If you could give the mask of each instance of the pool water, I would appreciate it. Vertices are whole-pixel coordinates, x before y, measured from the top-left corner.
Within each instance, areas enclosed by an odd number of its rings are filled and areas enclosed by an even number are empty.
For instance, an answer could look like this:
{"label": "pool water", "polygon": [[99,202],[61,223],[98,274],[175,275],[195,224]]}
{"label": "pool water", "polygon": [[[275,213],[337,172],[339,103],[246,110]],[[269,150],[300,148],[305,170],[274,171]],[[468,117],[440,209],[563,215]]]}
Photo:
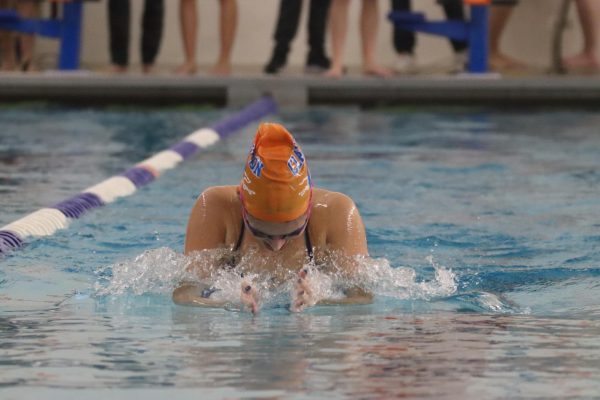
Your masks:
{"label": "pool water", "polygon": [[[213,147],[130,196],[89,213],[52,237],[30,240],[25,247],[0,260],[0,397],[38,398],[50,391],[67,398],[142,395],[151,399],[174,395],[183,398],[592,398],[600,393],[600,136],[596,134],[600,113],[578,110],[501,112],[485,109],[392,109],[367,111],[351,108],[318,108],[272,116],[291,130],[305,152],[315,184],[353,196],[366,224],[371,260],[365,261],[364,283],[376,295],[372,305],[318,306],[295,315],[287,311],[284,299],[267,303],[256,317],[235,308],[209,309],[175,306],[169,295],[183,275],[186,259],[181,255],[188,214],[196,197],[206,186],[238,183],[255,125]],[[126,109],[84,110],[32,106],[0,109],[0,227],[41,207],[54,204],[125,169],[174,143],[187,134],[228,114],[230,110],[174,109]]]}

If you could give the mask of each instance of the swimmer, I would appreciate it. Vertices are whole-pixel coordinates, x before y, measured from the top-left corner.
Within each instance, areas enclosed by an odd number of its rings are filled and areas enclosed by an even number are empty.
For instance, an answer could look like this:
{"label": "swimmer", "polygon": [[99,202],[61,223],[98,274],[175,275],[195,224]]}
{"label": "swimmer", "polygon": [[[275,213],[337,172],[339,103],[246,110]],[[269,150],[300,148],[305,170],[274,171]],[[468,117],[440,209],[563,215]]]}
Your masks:
{"label": "swimmer", "polygon": [[[198,198],[193,207],[188,223],[185,242],[185,255],[204,250],[227,248],[238,256],[216,268],[235,267],[235,259],[252,257],[247,264],[255,267],[252,273],[266,273],[283,277],[292,269],[294,282],[289,310],[297,312],[317,304],[371,303],[372,296],[358,287],[346,291],[344,298],[336,299],[317,298],[311,284],[312,268],[326,268],[332,254],[338,255],[336,266],[338,273],[350,277],[356,274],[359,257],[368,255],[365,228],[359,212],[352,199],[344,194],[313,187],[305,156],[293,137],[281,124],[264,123],[259,126],[247,159],[240,184],[207,188]],[[224,303],[210,298],[215,289],[184,282],[173,293],[173,302],[183,305],[210,306],[223,306]],[[240,288],[240,300],[244,307],[255,314],[259,311],[261,298],[258,289],[246,274]],[[190,270],[201,279],[207,275],[206,266],[191,265]]]}

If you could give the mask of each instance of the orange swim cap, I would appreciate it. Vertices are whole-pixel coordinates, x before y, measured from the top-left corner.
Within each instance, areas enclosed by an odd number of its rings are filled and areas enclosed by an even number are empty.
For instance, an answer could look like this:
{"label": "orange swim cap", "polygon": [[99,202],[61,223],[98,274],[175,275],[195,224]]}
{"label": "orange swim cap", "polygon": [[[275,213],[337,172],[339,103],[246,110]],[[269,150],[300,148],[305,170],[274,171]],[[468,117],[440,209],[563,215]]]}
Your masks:
{"label": "orange swim cap", "polygon": [[253,145],[248,156],[240,186],[241,199],[246,210],[249,214],[258,219],[271,222],[285,222],[297,219],[307,211],[310,201],[312,189],[312,184],[309,171],[305,161],[304,155],[292,136],[282,125],[274,123],[263,123],[258,128]]}

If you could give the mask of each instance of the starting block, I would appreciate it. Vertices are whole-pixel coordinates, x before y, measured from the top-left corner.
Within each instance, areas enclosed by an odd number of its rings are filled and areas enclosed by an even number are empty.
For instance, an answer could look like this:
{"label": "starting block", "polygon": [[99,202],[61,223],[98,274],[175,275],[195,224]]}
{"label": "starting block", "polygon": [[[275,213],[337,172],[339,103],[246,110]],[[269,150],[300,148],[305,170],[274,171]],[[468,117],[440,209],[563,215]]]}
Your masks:
{"label": "starting block", "polygon": [[423,32],[446,37],[452,39],[466,41],[468,44],[468,61],[467,70],[472,73],[484,73],[488,72],[488,19],[490,0],[464,0],[464,3],[470,6],[470,17],[468,21],[447,20],[445,21],[427,21],[425,17],[422,13],[403,12],[391,12],[388,17],[396,26],[409,31],[418,32]]}
{"label": "starting block", "polygon": [[0,29],[20,32],[58,39],[60,42],[60,52],[58,65],[58,69],[65,70],[74,70],[79,68],[79,62],[81,38],[82,0],[74,0],[72,1],[63,3],[62,10],[62,17],[54,19],[46,19],[24,18],[13,10],[4,9],[0,9]]}

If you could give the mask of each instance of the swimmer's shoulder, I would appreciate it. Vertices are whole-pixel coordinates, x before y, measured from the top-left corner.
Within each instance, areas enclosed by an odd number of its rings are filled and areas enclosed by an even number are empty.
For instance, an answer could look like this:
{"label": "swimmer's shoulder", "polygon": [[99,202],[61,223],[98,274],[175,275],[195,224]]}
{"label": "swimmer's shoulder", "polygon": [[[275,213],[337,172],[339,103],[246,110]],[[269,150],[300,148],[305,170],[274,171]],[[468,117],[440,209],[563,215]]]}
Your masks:
{"label": "swimmer's shoulder", "polygon": [[239,234],[242,218],[240,209],[241,208],[237,192],[237,186],[214,186],[206,189],[199,195],[194,205],[189,218],[186,234],[186,241],[185,245],[186,253],[193,251],[224,246],[229,247],[234,243]]}
{"label": "swimmer's shoulder", "polygon": [[344,193],[330,191],[322,189],[313,189],[313,208],[311,220],[309,226],[311,235],[315,237],[315,241],[322,246],[331,250],[338,250],[348,255],[368,254],[365,227],[359,212],[352,198]]}
{"label": "swimmer's shoulder", "polygon": [[241,219],[241,207],[238,195],[237,186],[214,186],[206,189],[199,195],[193,207],[190,218],[190,222],[195,221],[199,223],[222,226],[228,230],[235,226],[239,226]]}
{"label": "swimmer's shoulder", "polygon": [[351,197],[343,193],[317,188],[313,188],[313,206],[310,224],[310,234],[327,242],[332,235],[338,235],[340,231],[340,226],[346,224],[349,215],[358,214],[355,204]]}
{"label": "swimmer's shoulder", "polygon": [[238,191],[238,186],[228,185],[230,186],[214,186],[206,188],[198,197],[194,206],[194,208],[206,208],[214,212],[220,212],[218,211],[226,212],[230,210],[239,210],[240,205]]}
{"label": "swimmer's shoulder", "polygon": [[344,193],[318,188],[313,188],[313,212],[316,212],[328,217],[332,217],[340,214],[344,215],[349,211],[355,208],[355,204],[352,198]]}

